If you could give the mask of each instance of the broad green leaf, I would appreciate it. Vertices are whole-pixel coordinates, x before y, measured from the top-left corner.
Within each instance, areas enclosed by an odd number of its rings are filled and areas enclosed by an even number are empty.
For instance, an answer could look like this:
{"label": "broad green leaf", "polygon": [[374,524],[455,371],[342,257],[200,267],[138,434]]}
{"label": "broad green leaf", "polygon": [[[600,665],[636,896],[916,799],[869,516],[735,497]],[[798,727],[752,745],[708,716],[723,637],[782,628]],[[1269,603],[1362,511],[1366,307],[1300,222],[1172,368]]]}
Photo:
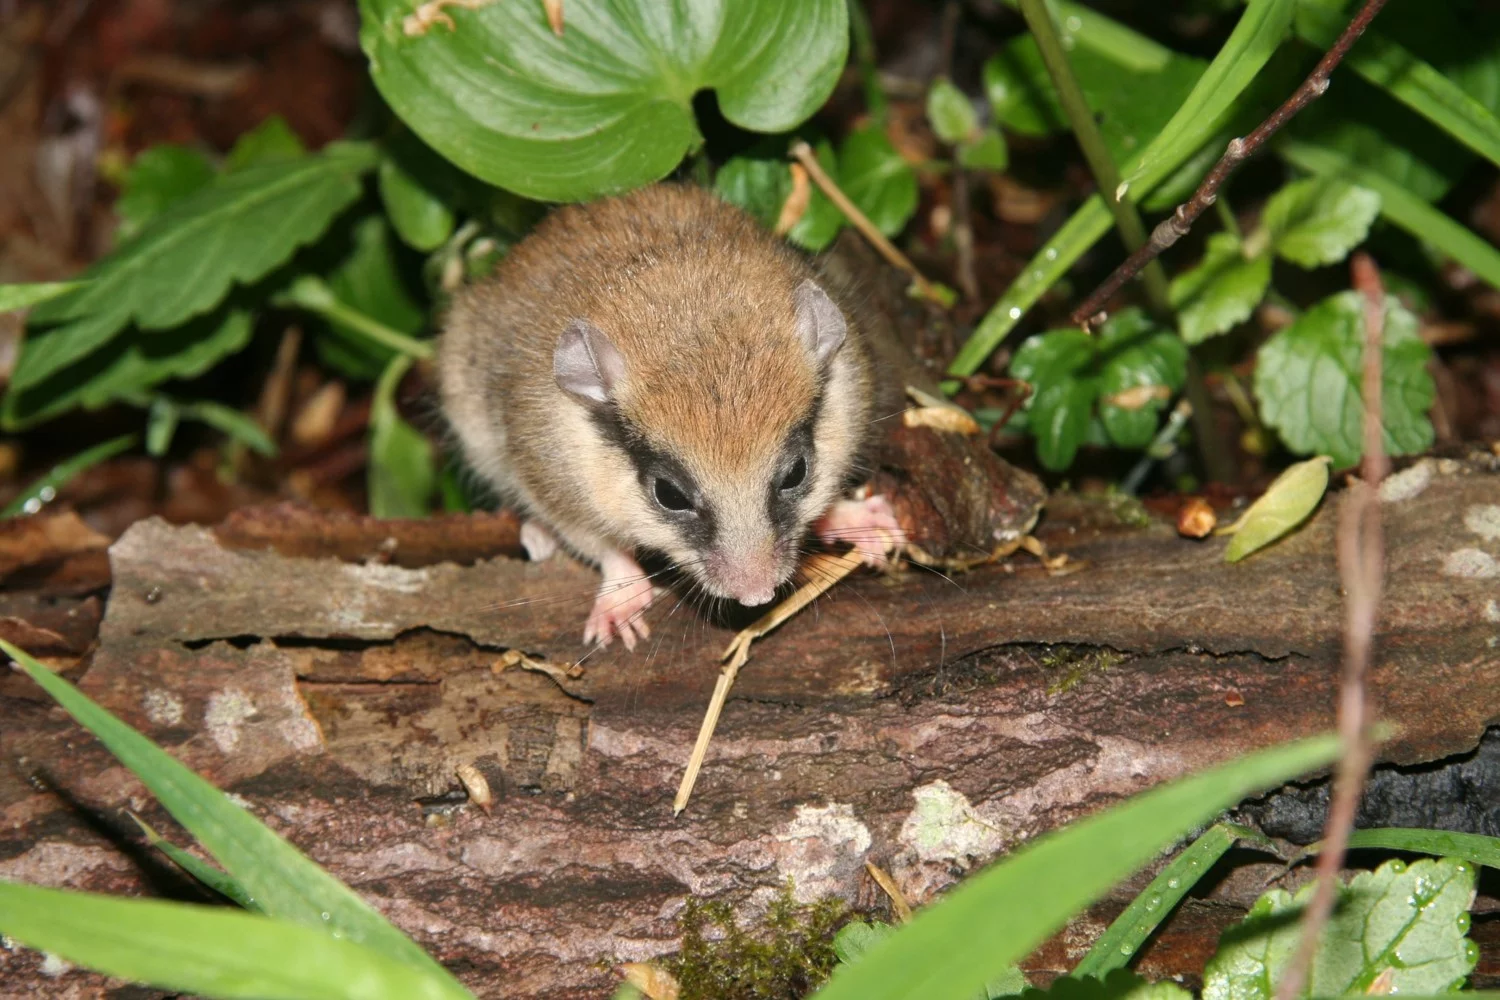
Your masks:
{"label": "broad green leaf", "polygon": [[174,401],[165,396],[158,396],[151,403],[148,413],[145,443],[148,454],[154,457],[161,457],[167,453],[181,418],[181,410]]}
{"label": "broad green leaf", "polygon": [[715,174],[713,188],[720,198],[745,210],[766,228],[772,228],[778,220],[792,185],[789,163],[783,158],[765,158],[749,156],[736,156],[724,163]]}
{"label": "broad green leaf", "polygon": [[1315,510],[1326,491],[1329,475],[1329,459],[1324,455],[1289,466],[1268,488],[1233,524],[1221,529],[1221,533],[1232,533],[1233,537],[1225,551],[1225,561],[1236,562],[1284,536],[1303,522]]}
{"label": "broad green leaf", "polygon": [[1177,311],[1182,339],[1189,344],[1196,344],[1227,331],[1249,318],[1266,293],[1271,279],[1272,259],[1268,252],[1247,258],[1243,242],[1233,234],[1220,232],[1210,236],[1203,261],[1198,266],[1175,276],[1170,287],[1170,301]]}
{"label": "broad green leaf", "polygon": [[[232,310],[198,318],[172,330],[146,335],[136,329],[31,389],[12,389],[5,397],[0,424],[9,429],[21,429],[76,407],[95,409],[141,393],[171,378],[191,378],[202,374],[225,357],[244,348],[253,333],[253,319],[245,312]],[[29,340],[44,339],[53,333],[30,334]]]}
{"label": "broad green leaf", "polygon": [[82,282],[44,282],[40,283],[10,284],[0,284],[0,313],[24,309],[75,290],[82,287]]}
{"label": "broad green leaf", "polygon": [[[1328,923],[1312,963],[1304,996],[1331,997],[1365,994],[1378,976],[1389,974],[1389,994],[1435,995],[1457,990],[1477,962],[1478,948],[1465,937],[1469,926],[1468,911],[1475,894],[1476,872],[1473,863],[1450,859],[1423,859],[1408,865],[1400,861],[1387,862],[1374,872],[1362,872],[1341,888],[1340,901]],[[1254,904],[1244,922],[1224,933],[1218,952],[1205,967],[1203,1000],[1271,1000],[1301,937],[1301,921],[1296,919],[1316,888],[1310,882],[1294,897],[1280,888],[1266,893]]]}
{"label": "broad green leaf", "polygon": [[1098,390],[1100,399],[1099,416],[1112,444],[1126,448],[1144,448],[1152,441],[1159,424],[1159,414],[1186,379],[1187,348],[1180,337],[1157,326],[1138,309],[1130,308],[1117,313],[1099,330],[1096,348],[1100,355]]}
{"label": "broad green leaf", "polygon": [[208,888],[245,909],[258,913],[263,912],[243,886],[221,869],[167,840],[137,815],[130,813],[131,817],[147,838],[149,844],[159,850],[181,869]]}
{"label": "broad green leaf", "polygon": [[1380,210],[1381,199],[1378,193],[1333,177],[1319,177],[1295,181],[1285,186],[1268,200],[1260,222],[1268,231],[1272,248],[1283,258],[1308,269],[1341,262],[1353,248],[1363,242]]}
{"label": "broad green leaf", "polygon": [[1130,971],[1119,969],[1098,977],[1083,977],[1077,973],[1054,980],[1046,989],[1028,989],[1020,994],[1021,1000],[1192,1000],[1193,994],[1173,982],[1150,983]]}
{"label": "broad green leaf", "polygon": [[116,234],[116,241],[128,240],[149,221],[170,206],[211,183],[217,174],[214,167],[203,153],[191,147],[172,144],[163,144],[148,148],[137,156],[125,173],[114,209],[120,221]]}
{"label": "broad green leaf", "polygon": [[[1408,828],[1372,828],[1352,831],[1348,845],[1351,849],[1370,848],[1415,852],[1445,857],[1460,858],[1494,869],[1500,869],[1500,838],[1432,829]],[[1318,853],[1320,845],[1314,844],[1303,853],[1309,855]]]}
{"label": "broad green leaf", "polygon": [[105,441],[63,461],[12,499],[0,512],[0,517],[10,517],[37,512],[55,497],[58,491],[81,472],[127,451],[138,442],[138,434],[128,434]]}
{"label": "broad green leaf", "polygon": [[[1324,300],[1266,342],[1258,352],[1253,385],[1265,423],[1275,428],[1289,448],[1296,453],[1328,455],[1339,468],[1355,465],[1362,454],[1363,399],[1361,390],[1364,335],[1364,303],[1360,294],[1349,290]],[[1435,386],[1426,366],[1432,352],[1417,334],[1417,320],[1393,296],[1387,296],[1383,346],[1382,406],[1385,450],[1393,456],[1424,451],[1434,439],[1427,413],[1434,400]]]}
{"label": "broad green leaf", "polygon": [[1341,148],[1288,139],[1279,145],[1279,152],[1288,162],[1315,175],[1337,177],[1373,191],[1379,195],[1383,217],[1468,268],[1492,286],[1500,288],[1500,252],[1490,243],[1410,191],[1407,181],[1393,180],[1385,172],[1366,165],[1358,147]]}
{"label": "broad green leaf", "polygon": [[[94,410],[119,400],[139,395],[172,378],[194,378],[248,345],[255,328],[250,314],[231,308],[199,317],[170,330],[148,333],[133,329],[87,357],[30,388],[9,390],[0,406],[0,425],[11,431],[27,427],[77,407]],[[28,332],[28,343],[55,335],[55,331],[43,332]]]}
{"label": "broad green leaf", "polygon": [[1202,143],[1204,125],[1218,119],[1231,101],[1250,83],[1288,34],[1297,0],[1249,0],[1243,15],[1211,64],[1198,80],[1192,91],[1134,166],[1123,173],[1122,188],[1150,187],[1199,149]]}
{"label": "broad green leaf", "polygon": [[368,469],[369,508],[372,515],[383,518],[420,518],[428,515],[432,496],[436,487],[436,471],[432,446],[427,438],[400,417],[394,396],[401,380],[410,367],[411,358],[399,357],[393,360],[377,384],[372,403],[370,450]]}
{"label": "broad green leaf", "polygon": [[374,164],[374,150],[362,144],[336,143],[320,155],[291,162],[252,167],[222,177],[154,218],[141,232],[84,272],[87,283],[77,290],[41,304],[30,314],[29,327],[45,335],[28,338],[11,378],[12,391],[32,386],[93,353],[133,322],[143,332],[173,328],[219,304],[234,284],[255,281],[289,258],[298,246],[317,238],[360,191],[360,175]]}
{"label": "broad green leaf", "polygon": [[1029,339],[1016,351],[1009,369],[1011,376],[1029,383],[1034,389],[1025,406],[1029,429],[1036,440],[1038,457],[1049,469],[1060,470],[1070,465],[1078,447],[1084,441],[1098,393],[1098,380],[1091,370],[1097,351],[1094,339],[1076,328],[1052,331]]}
{"label": "broad green leaf", "polygon": [[434,149],[472,175],[526,196],[545,200],[576,200],[637,187],[666,176],[701,139],[691,104],[699,90],[714,89],[720,111],[733,124],[756,132],[786,132],[812,115],[825,102],[844,66],[848,47],[848,20],[845,0],[741,0],[732,4],[695,0],[667,5],[645,0],[569,0],[563,36],[553,35],[540,3],[493,2],[471,9],[451,4],[440,12],[449,23],[422,22],[410,0],[361,0],[362,41],[376,86],[397,114]]}
{"label": "broad green leaf", "polygon": [[182,405],[182,416],[204,423],[220,431],[239,443],[264,456],[273,457],[277,454],[277,447],[258,422],[248,415],[232,408],[216,402],[206,400]]}
{"label": "broad green leaf", "polygon": [[[391,238],[391,228],[379,214],[356,220],[348,230],[349,254],[328,274],[327,285],[334,299],[348,310],[408,338],[417,336],[428,323],[428,314],[412,294],[397,263],[397,247]],[[321,360],[352,378],[371,380],[377,378],[397,351],[392,345],[372,340],[365,332],[367,326],[346,316],[328,315],[329,328],[319,331],[313,342]]]}
{"label": "broad green leaf", "polygon": [[1275,853],[1271,842],[1258,832],[1233,824],[1221,822],[1213,826],[1175,857],[1107,928],[1071,973],[1075,978],[1104,976],[1125,966],[1160,924],[1169,917],[1183,898],[1229,849],[1239,840],[1245,840],[1266,851]]}
{"label": "broad green leaf", "polygon": [[929,123],[939,139],[950,145],[956,145],[971,140],[979,129],[978,117],[969,98],[946,78],[941,78],[933,82],[927,95],[926,112]]}
{"label": "broad green leaf", "polygon": [[901,231],[916,209],[919,196],[914,168],[900,156],[883,130],[876,126],[867,126],[851,133],[841,145],[838,158],[838,180],[845,193],[882,233],[892,237]]}
{"label": "broad green leaf", "polygon": [[1132,797],[1129,801],[1029,842],[922,910],[899,932],[880,942],[815,995],[821,1000],[965,1000],[1057,931],[1072,917],[1182,836],[1246,796],[1327,764],[1339,751],[1335,737],[1321,737],[1266,750]]}
{"label": "broad green leaf", "polygon": [[210,997],[255,1000],[398,1000],[456,1000],[472,996],[453,980],[413,966],[384,951],[315,929],[221,907],[125,898],[0,882],[0,931],[23,944],[125,981]]}
{"label": "broad green leaf", "polygon": [[986,128],[981,130],[975,139],[959,146],[957,152],[960,165],[969,169],[1004,171],[1009,165],[1008,147],[1002,135],[993,128]]}
{"label": "broad green leaf", "polygon": [[240,136],[226,157],[224,165],[225,172],[234,172],[254,166],[287,162],[301,158],[306,154],[305,146],[280,115],[272,115],[254,129]]}
{"label": "broad green leaf", "polygon": [[266,914],[359,944],[446,984],[451,996],[462,995],[460,987],[443,968],[360,897],[191,770],[10,643],[0,640],[0,647],[27,674],[142,781],[168,811],[242,885]]}
{"label": "broad green leaf", "polygon": [[392,225],[403,241],[417,250],[428,252],[435,250],[448,240],[455,228],[455,214],[452,206],[459,183],[452,167],[409,133],[403,133],[387,149],[378,169],[378,182],[381,198]]}
{"label": "broad green leaf", "polygon": [[[1379,30],[1394,16],[1401,17],[1399,4],[1371,30],[1367,30],[1342,64],[1382,89],[1491,162],[1500,165],[1500,120],[1488,106],[1462,89],[1462,74],[1449,75],[1394,40],[1405,37],[1398,26],[1394,34]],[[1301,3],[1297,10],[1296,29],[1299,37],[1323,51],[1332,45],[1347,21],[1347,14],[1324,3]],[[1449,54],[1464,34],[1450,30],[1444,34]],[[1475,69],[1488,62],[1491,77],[1496,76],[1495,57],[1492,49]],[[1432,11],[1423,11],[1422,17],[1430,23]]]}

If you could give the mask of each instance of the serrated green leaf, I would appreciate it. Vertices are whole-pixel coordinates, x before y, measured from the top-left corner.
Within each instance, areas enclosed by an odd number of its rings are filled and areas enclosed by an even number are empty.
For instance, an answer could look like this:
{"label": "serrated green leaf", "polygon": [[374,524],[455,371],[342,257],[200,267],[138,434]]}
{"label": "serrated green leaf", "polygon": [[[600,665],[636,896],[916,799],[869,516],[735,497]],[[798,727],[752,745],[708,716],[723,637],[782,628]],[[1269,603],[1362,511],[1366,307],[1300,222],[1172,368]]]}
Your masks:
{"label": "serrated green leaf", "polygon": [[1353,248],[1363,242],[1380,210],[1380,197],[1378,193],[1333,177],[1319,177],[1295,181],[1285,186],[1268,200],[1260,223],[1268,230],[1272,248],[1283,258],[1308,269],[1341,262]]}
{"label": "serrated green leaf", "polygon": [[0,519],[35,512],[52,500],[67,483],[82,472],[134,447],[138,439],[137,434],[129,434],[111,439],[89,448],[61,462],[17,495],[0,510]]}
{"label": "serrated green leaf", "polygon": [[206,400],[188,404],[181,404],[183,417],[204,423],[220,431],[239,443],[266,457],[274,457],[279,449],[256,420],[248,415],[232,408],[216,402]]}
{"label": "serrated green leaf", "polygon": [[391,362],[377,384],[372,403],[370,449],[368,476],[369,507],[372,515],[384,518],[417,518],[427,516],[436,483],[436,471],[432,446],[426,437],[401,418],[397,409],[395,395],[401,379],[410,368],[411,358],[398,357]]}
{"label": "serrated green leaf", "polygon": [[[350,943],[363,945],[447,987],[446,996],[462,996],[461,988],[443,968],[360,897],[306,857],[212,785],[12,644],[0,639],[0,650],[14,659],[21,669],[140,779],[170,813],[244,887],[268,915],[331,935],[340,935]],[[25,941],[19,931],[8,931]]]}
{"label": "serrated green leaf", "polygon": [[272,115],[255,128],[239,137],[225,159],[224,170],[230,173],[254,166],[290,162],[306,155],[306,147],[280,115]]}
{"label": "serrated green leaf", "polygon": [[926,104],[926,114],[931,127],[940,140],[950,145],[957,145],[971,140],[979,129],[978,117],[968,97],[947,79],[941,78],[933,82],[928,92]]}
{"label": "serrated green leaf", "polygon": [[1209,237],[1204,259],[1199,265],[1175,277],[1170,286],[1170,302],[1178,313],[1180,334],[1187,344],[1196,344],[1225,332],[1249,318],[1266,293],[1270,283],[1272,259],[1268,253],[1246,258],[1242,241],[1231,233],[1217,233]]}
{"label": "serrated green leaf", "polygon": [[969,996],[1030,952],[1084,908],[1177,839],[1247,795],[1332,761],[1339,749],[1335,737],[1322,737],[1267,750],[1134,796],[1129,801],[1025,844],[985,871],[971,877],[921,911],[900,932],[876,944],[860,961],[847,967],[815,995],[820,1000],[896,1000]]}
{"label": "serrated green leaf", "polygon": [[1028,428],[1036,440],[1038,456],[1049,469],[1060,470],[1070,465],[1087,432],[1098,390],[1098,379],[1089,372],[1097,353],[1094,339],[1079,329],[1055,330],[1029,339],[1016,352],[1009,369],[1011,376],[1029,383],[1034,389],[1026,404]]}
{"label": "serrated green leaf", "polygon": [[700,90],[714,89],[721,113],[736,126],[766,133],[788,131],[812,115],[825,102],[846,62],[849,22],[844,0],[708,2],[704,0],[665,5],[646,0],[568,3],[564,35],[554,36],[540,4],[497,2],[470,9],[451,5],[441,12],[452,24],[415,22],[411,0],[361,0],[361,39],[378,89],[398,115],[438,152],[476,177],[532,198],[574,200],[630,189],[664,177],[700,139],[691,102]]}
{"label": "serrated green leaf", "polygon": [[[1303,995],[1326,997],[1363,995],[1382,972],[1390,974],[1390,994],[1434,995],[1457,990],[1474,966],[1479,952],[1465,937],[1476,881],[1473,863],[1446,859],[1422,859],[1411,864],[1389,861],[1374,872],[1362,872],[1340,890],[1340,900],[1320,940]],[[1301,937],[1301,922],[1296,918],[1316,887],[1309,883],[1294,897],[1279,888],[1265,894],[1254,905],[1243,923],[1225,933],[1218,952],[1205,968],[1203,1000],[1271,1000]]]}
{"label": "serrated green leaf", "polygon": [[980,131],[976,139],[958,146],[958,159],[963,168],[1004,171],[1009,165],[1007,144],[999,132],[992,128],[985,128]]}
{"label": "serrated green leaf", "polygon": [[181,869],[208,888],[245,909],[258,913],[263,912],[245,888],[221,869],[168,841],[143,820],[132,812],[131,817],[147,838],[149,844],[159,850]]}
{"label": "serrated green leaf", "polygon": [[[1159,414],[1186,379],[1187,349],[1180,337],[1159,327],[1139,309],[1131,308],[1115,314],[1099,331],[1097,344],[1100,372],[1098,391],[1100,397],[1099,416],[1111,442],[1120,447],[1144,448],[1152,441],[1159,424]],[[1131,390],[1162,390],[1158,392],[1137,392],[1145,400],[1134,406],[1112,401],[1131,394]]]}
{"label": "serrated green leaf", "polygon": [[0,313],[25,309],[75,290],[82,286],[82,282],[42,282],[44,283],[0,284]]}
{"label": "serrated green leaf", "polygon": [[1028,989],[1020,994],[1021,1000],[1191,1000],[1192,994],[1181,986],[1170,982],[1152,983],[1127,970],[1119,969],[1101,977],[1083,977],[1076,973],[1056,979],[1046,989]]}
{"label": "serrated green leaf", "polygon": [[847,924],[836,933],[833,942],[833,950],[839,961],[846,964],[857,961],[878,943],[896,932],[896,927],[882,922],[868,922],[856,920]]}
{"label": "serrated green leaf", "polygon": [[163,144],[148,148],[138,155],[125,173],[114,209],[120,221],[116,234],[116,241],[128,240],[149,221],[171,205],[193,194],[213,181],[217,173],[206,156],[199,150],[181,145]]}
{"label": "serrated green leaf", "polygon": [[453,980],[415,968],[375,948],[340,939],[327,932],[220,907],[134,899],[0,882],[0,931],[26,945],[114,977],[164,989],[221,998],[256,1000],[324,1000],[336,997],[363,1000],[455,1000],[472,997]]}
{"label": "serrated green leaf", "polygon": [[217,306],[235,283],[253,282],[287,259],[299,246],[320,236],[334,219],[360,192],[360,175],[374,165],[374,150],[362,144],[336,143],[320,155],[290,162],[248,168],[221,178],[158,215],[139,234],[84,272],[87,283],[73,292],[40,304],[31,314],[28,326],[45,334],[27,339],[11,379],[11,391],[28,388],[95,352],[133,322],[144,333],[173,328]]}
{"label": "serrated green leaf", "polygon": [[451,166],[409,133],[403,133],[386,150],[378,170],[378,185],[382,201],[395,231],[407,245],[424,252],[436,250],[452,236],[456,220],[453,205],[460,182]]}
{"label": "serrated green leaf", "polygon": [[745,210],[768,229],[775,225],[792,186],[790,166],[784,158],[766,158],[747,156],[732,157],[715,173],[713,189],[720,198]]}
{"label": "serrated green leaf", "polygon": [[[1363,397],[1361,388],[1364,335],[1364,302],[1359,293],[1350,290],[1324,300],[1266,342],[1258,351],[1254,387],[1263,419],[1295,453],[1328,455],[1336,467],[1353,466],[1362,456]],[[1383,346],[1382,406],[1385,448],[1389,455],[1402,455],[1424,451],[1432,442],[1434,432],[1427,416],[1436,392],[1426,366],[1432,352],[1417,334],[1417,320],[1393,296],[1387,296]]]}
{"label": "serrated green leaf", "polygon": [[[199,317],[176,328],[147,335],[133,329],[87,357],[30,388],[11,388],[0,405],[0,426],[15,431],[42,422],[74,408],[96,409],[122,399],[139,395],[168,380],[194,378],[245,347],[253,336],[254,324],[251,314],[234,308]],[[28,334],[28,342],[55,335],[55,331]]]}
{"label": "serrated green leaf", "polygon": [[871,125],[854,131],[842,142],[838,157],[838,180],[845,193],[883,234],[893,236],[900,232],[917,209],[918,192],[915,171],[898,153],[882,128]]}
{"label": "serrated green leaf", "polygon": [[1284,536],[1303,522],[1315,510],[1326,491],[1329,477],[1329,459],[1324,455],[1289,466],[1285,469],[1260,497],[1232,524],[1221,529],[1221,533],[1232,533],[1233,537],[1225,551],[1225,561],[1236,562]]}

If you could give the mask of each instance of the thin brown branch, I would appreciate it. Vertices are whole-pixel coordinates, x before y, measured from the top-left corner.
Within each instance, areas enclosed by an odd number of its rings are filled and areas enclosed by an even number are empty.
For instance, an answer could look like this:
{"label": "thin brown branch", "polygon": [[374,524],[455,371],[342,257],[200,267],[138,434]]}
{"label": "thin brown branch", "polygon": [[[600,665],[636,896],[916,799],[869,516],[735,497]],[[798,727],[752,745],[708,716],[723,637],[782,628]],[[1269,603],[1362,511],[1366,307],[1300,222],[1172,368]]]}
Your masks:
{"label": "thin brown branch", "polygon": [[1366,0],[1362,8],[1296,91],[1249,135],[1231,140],[1225,152],[1190,198],[1154,229],[1147,243],[1131,254],[1072,314],[1073,322],[1086,329],[1103,321],[1105,306],[1124,284],[1188,232],[1193,224],[1216,200],[1218,191],[1239,164],[1259,151],[1269,139],[1299,112],[1326,91],[1331,74],[1383,6],[1387,0]]}
{"label": "thin brown branch", "polygon": [[910,259],[894,246],[823,170],[814,152],[806,142],[799,140],[791,145],[789,152],[805,169],[814,182],[882,256],[888,262],[911,276],[919,294],[930,301],[942,303],[943,298],[936,288],[920,273]]}
{"label": "thin brown branch", "polygon": [[1299,947],[1278,987],[1275,1000],[1290,1000],[1302,994],[1319,939],[1336,902],[1336,876],[1342,865],[1373,755],[1366,684],[1383,582],[1384,556],[1378,487],[1389,467],[1383,450],[1382,363],[1385,296],[1380,274],[1372,259],[1361,252],[1351,259],[1353,283],[1365,299],[1365,339],[1362,377],[1364,454],[1360,478],[1352,483],[1340,513],[1337,542],[1341,581],[1345,591],[1344,666],[1340,689],[1339,730],[1343,748],[1317,866],[1317,884],[1305,914]]}

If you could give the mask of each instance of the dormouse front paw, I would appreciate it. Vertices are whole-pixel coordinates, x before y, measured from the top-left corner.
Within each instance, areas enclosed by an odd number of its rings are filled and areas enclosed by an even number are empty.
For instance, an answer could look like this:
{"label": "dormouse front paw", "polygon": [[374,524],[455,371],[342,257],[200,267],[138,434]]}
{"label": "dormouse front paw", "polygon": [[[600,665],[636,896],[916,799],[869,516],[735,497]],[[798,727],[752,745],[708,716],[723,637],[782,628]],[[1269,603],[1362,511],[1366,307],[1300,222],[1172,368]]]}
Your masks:
{"label": "dormouse front paw", "polygon": [[878,568],[884,566],[891,551],[905,543],[905,535],[888,500],[883,495],[875,494],[861,500],[843,499],[836,502],[814,525],[815,534],[826,544],[835,545],[842,543],[852,544],[867,565]]}

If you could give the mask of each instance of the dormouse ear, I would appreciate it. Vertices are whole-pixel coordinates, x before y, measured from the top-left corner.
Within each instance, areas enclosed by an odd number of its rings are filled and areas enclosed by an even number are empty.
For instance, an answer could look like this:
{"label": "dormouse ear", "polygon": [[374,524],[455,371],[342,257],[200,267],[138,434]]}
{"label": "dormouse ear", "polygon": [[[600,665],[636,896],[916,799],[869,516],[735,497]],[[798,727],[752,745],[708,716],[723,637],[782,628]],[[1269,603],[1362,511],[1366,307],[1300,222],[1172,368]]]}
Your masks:
{"label": "dormouse ear", "polygon": [[615,386],[624,377],[625,369],[624,359],[605,333],[587,320],[574,319],[567,324],[557,343],[554,354],[554,376],[560,388],[586,404],[597,406],[608,401]]}
{"label": "dormouse ear", "polygon": [[841,310],[818,284],[808,278],[800,284],[795,293],[797,333],[820,367],[826,365],[844,342],[847,331],[846,320]]}

